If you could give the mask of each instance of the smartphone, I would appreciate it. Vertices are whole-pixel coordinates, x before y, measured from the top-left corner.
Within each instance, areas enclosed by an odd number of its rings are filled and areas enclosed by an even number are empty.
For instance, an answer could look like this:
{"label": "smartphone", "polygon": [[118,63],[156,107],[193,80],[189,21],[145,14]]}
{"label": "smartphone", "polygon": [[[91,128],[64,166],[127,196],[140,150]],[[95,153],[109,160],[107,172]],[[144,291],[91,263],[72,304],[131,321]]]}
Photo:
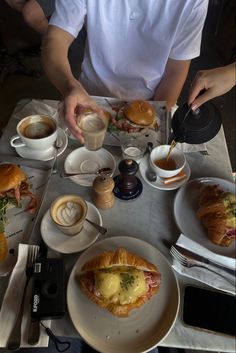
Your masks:
{"label": "smartphone", "polygon": [[192,286],[186,286],[184,292],[183,319],[184,323],[188,325],[207,330],[220,333],[227,334],[232,336],[236,336],[236,296],[213,290]]}

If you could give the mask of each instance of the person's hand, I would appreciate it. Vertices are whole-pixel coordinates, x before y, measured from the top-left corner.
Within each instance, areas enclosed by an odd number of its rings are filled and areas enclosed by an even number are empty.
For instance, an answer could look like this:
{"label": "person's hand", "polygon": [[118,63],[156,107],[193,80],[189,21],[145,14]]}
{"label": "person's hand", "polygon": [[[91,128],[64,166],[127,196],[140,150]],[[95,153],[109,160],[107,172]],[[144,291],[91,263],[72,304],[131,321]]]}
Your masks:
{"label": "person's hand", "polygon": [[[189,94],[188,103],[193,108],[191,109],[195,110],[207,101],[213,98],[224,94],[230,90],[235,84],[235,63],[230,65],[223,67],[210,70],[199,71],[196,76],[191,86]],[[198,96],[202,89],[206,91],[199,96]]]}
{"label": "person's hand", "polygon": [[82,134],[77,124],[78,119],[80,115],[88,109],[97,112],[99,116],[103,117],[103,111],[82,87],[78,82],[78,86],[73,87],[65,96],[61,104],[60,108],[61,114],[64,118],[66,124],[75,138],[79,139],[82,144],[84,142]]}

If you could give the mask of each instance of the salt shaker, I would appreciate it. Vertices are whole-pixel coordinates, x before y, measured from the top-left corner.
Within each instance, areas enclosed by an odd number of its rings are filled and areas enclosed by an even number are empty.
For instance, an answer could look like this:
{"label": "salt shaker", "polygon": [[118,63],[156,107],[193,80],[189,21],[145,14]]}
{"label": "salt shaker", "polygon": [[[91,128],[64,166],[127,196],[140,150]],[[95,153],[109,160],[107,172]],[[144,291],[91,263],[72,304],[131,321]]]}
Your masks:
{"label": "salt shaker", "polygon": [[113,193],[114,183],[113,179],[109,176],[104,176],[100,175],[95,178],[93,184],[93,201],[96,206],[97,207],[103,209],[107,209],[112,207],[114,203],[115,198]]}

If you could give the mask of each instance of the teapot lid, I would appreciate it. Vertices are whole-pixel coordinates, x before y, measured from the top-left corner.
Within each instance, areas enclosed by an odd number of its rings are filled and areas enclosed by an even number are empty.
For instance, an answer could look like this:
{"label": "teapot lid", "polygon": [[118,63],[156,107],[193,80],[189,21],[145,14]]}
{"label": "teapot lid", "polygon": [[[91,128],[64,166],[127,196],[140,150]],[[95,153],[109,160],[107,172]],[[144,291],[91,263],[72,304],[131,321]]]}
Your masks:
{"label": "teapot lid", "polygon": [[178,108],[174,114],[172,121],[172,127],[174,135],[177,141],[181,142],[185,142],[193,144],[198,144],[206,142],[212,139],[218,132],[221,126],[221,117],[219,112],[213,103],[207,102],[195,111],[192,111],[186,102],[183,106]]}

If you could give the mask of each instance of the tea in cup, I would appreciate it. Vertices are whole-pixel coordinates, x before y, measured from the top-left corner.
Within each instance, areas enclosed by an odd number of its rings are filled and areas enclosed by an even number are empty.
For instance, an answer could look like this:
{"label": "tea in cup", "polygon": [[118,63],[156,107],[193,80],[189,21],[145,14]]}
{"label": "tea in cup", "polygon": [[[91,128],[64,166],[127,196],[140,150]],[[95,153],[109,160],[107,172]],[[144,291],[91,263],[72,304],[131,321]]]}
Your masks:
{"label": "tea in cup", "polygon": [[159,177],[164,178],[169,178],[175,176],[180,173],[180,171],[184,168],[186,161],[186,159],[184,153],[176,147],[172,150],[170,154],[169,153],[171,146],[172,145],[161,145],[156,147],[151,151],[150,156],[150,162],[153,169]]}
{"label": "tea in cup", "polygon": [[11,146],[16,147],[22,147],[24,146],[34,150],[46,150],[53,146],[57,138],[57,123],[55,119],[49,116],[43,115],[32,115],[22,119],[17,125],[17,134],[11,137],[10,142]]}
{"label": "tea in cup", "polygon": [[101,148],[102,147],[106,132],[107,128],[107,124],[106,120],[101,118],[96,112],[88,111],[79,116],[79,119],[77,123],[82,132],[84,140],[84,145],[88,150],[95,151]]}
{"label": "tea in cup", "polygon": [[64,234],[72,236],[77,234],[81,232],[87,213],[87,204],[85,200],[81,197],[76,195],[62,195],[55,200],[51,205],[50,210],[50,214],[52,219],[54,223]]}

